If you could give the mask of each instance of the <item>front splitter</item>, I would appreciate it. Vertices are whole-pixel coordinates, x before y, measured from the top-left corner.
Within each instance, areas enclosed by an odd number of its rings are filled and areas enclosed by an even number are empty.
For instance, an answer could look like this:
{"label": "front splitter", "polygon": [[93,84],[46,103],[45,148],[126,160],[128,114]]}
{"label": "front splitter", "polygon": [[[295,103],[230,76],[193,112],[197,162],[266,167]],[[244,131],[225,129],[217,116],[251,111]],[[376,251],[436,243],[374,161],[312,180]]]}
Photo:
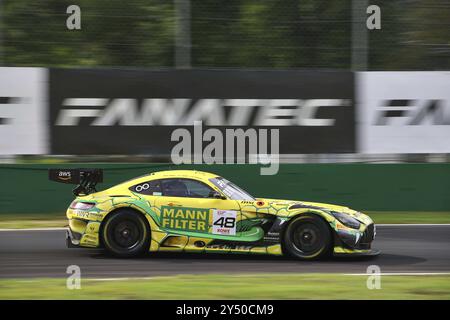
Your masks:
{"label": "front splitter", "polygon": [[373,249],[362,252],[351,252],[333,253],[334,258],[335,257],[373,257],[377,256],[382,252],[379,250]]}

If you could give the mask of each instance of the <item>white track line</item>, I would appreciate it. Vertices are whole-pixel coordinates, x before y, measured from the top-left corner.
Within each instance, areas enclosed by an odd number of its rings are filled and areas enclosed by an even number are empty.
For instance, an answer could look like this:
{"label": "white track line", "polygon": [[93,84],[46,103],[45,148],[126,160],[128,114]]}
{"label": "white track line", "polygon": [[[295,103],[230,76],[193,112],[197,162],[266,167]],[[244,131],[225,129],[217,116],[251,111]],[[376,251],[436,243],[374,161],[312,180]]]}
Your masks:
{"label": "white track line", "polygon": [[401,272],[395,273],[397,272],[393,272],[389,273],[357,273],[343,274],[341,275],[352,276],[371,276],[375,275],[386,276],[429,276],[446,275],[450,275],[450,272],[409,272],[411,273],[405,272]]}
{"label": "white track line", "polygon": [[406,226],[404,227],[411,226],[426,226],[424,227],[431,226],[450,226],[450,224],[375,224],[377,228],[378,227],[387,227],[396,226],[394,227],[401,226]]}
{"label": "white track line", "polygon": [[[326,273],[331,275],[352,276],[371,276],[375,275],[386,276],[439,276],[446,275],[444,276],[450,275],[450,272],[435,272],[437,273],[429,272],[410,272],[412,273],[399,272],[397,273],[394,272],[390,273],[355,273],[351,274],[333,273]],[[178,275],[169,275],[167,276],[163,276],[141,277],[124,277],[102,278],[86,278],[86,280],[91,281],[122,281],[145,280],[152,280],[164,278],[172,278]],[[250,277],[255,276],[259,277],[262,275],[248,275],[245,274],[241,275],[228,275],[231,277],[246,277],[246,276]],[[307,274],[314,275],[314,273],[305,273]],[[289,276],[291,274],[284,274],[285,276]],[[188,275],[190,276],[196,276],[195,275]]]}
{"label": "white track line", "polygon": [[20,228],[22,229],[16,228],[18,229],[10,228],[0,229],[0,232],[7,231],[59,231],[68,230],[68,228],[66,227],[60,228],[62,227],[56,227],[52,228],[50,227],[48,228]]}
{"label": "white track line", "polygon": [[108,278],[88,278],[85,280],[92,281],[123,281],[142,280],[153,280],[161,278],[165,278],[176,277],[174,276],[155,276],[153,277],[126,277]]}
{"label": "white track line", "polygon": [[[291,274],[292,273],[278,274],[281,276],[285,276],[310,275],[322,274],[340,276],[363,276],[365,277],[377,275],[382,276],[449,276],[450,272],[402,272],[380,273],[337,273],[329,272],[323,273],[305,272],[307,273]],[[154,280],[175,278],[179,276],[185,276],[194,277],[202,274],[175,274],[173,275],[164,275],[141,277],[116,277],[94,278],[88,277],[83,280],[84,281],[110,282],[117,281],[149,281]],[[230,274],[227,276],[236,278],[255,277],[260,277],[266,273],[247,274],[245,273],[243,274]],[[18,281],[31,282],[36,281],[36,279],[22,279]],[[222,273],[218,273],[219,275]]]}

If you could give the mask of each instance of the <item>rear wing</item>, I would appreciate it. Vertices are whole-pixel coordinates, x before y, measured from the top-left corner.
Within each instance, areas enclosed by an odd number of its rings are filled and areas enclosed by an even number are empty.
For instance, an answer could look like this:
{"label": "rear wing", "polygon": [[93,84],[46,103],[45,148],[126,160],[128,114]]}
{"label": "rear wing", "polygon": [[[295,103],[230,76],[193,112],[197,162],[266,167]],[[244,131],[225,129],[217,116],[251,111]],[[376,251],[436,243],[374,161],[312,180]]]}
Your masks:
{"label": "rear wing", "polygon": [[103,181],[103,169],[91,169],[49,169],[48,172],[49,176],[49,180],[62,183],[71,184],[75,184],[78,186],[73,189],[74,195],[87,195],[93,192],[97,192],[96,188],[96,184]]}

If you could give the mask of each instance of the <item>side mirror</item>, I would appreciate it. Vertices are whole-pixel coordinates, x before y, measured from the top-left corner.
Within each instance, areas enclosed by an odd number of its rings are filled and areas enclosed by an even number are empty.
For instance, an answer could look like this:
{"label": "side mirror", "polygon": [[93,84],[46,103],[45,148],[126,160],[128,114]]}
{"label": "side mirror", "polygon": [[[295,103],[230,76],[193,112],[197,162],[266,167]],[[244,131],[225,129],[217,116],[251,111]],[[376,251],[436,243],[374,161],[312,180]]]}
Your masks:
{"label": "side mirror", "polygon": [[218,192],[216,191],[211,191],[209,194],[209,198],[212,198],[225,200],[227,198],[223,196]]}

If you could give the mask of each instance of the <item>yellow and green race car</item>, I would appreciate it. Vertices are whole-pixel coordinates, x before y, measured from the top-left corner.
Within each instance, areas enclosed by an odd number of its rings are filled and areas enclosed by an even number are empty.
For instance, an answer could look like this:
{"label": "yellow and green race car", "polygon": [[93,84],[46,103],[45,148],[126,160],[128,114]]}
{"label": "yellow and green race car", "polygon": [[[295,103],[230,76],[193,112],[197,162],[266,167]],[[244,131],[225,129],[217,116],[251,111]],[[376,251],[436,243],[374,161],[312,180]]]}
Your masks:
{"label": "yellow and green race car", "polygon": [[154,172],[119,184],[103,191],[97,192],[94,186],[103,179],[102,169],[49,169],[49,178],[54,181],[78,184],[74,191],[76,198],[70,205],[66,213],[69,223],[67,242],[69,247],[103,247],[118,257],[132,257],[148,252],[164,251],[216,253],[239,253],[288,255],[305,260],[316,259],[331,255],[377,255],[378,251],[370,248],[375,235],[375,225],[369,216],[342,206],[299,201],[256,198],[226,179],[212,173],[189,170],[178,170]]}

